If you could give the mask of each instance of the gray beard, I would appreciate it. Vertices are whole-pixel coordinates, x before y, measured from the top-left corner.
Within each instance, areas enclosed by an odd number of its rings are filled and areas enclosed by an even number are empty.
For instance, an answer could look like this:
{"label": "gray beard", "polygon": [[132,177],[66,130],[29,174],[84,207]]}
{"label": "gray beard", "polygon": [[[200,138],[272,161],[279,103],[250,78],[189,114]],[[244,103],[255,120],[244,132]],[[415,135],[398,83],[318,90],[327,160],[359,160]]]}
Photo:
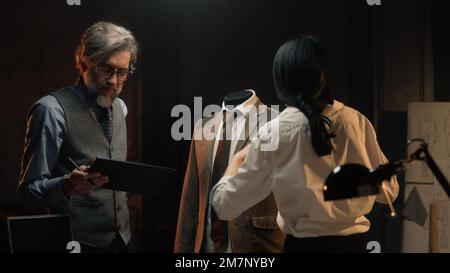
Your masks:
{"label": "gray beard", "polygon": [[97,97],[96,101],[97,105],[98,105],[103,108],[108,108],[112,106],[116,98],[117,97],[105,96],[101,94],[100,93]]}
{"label": "gray beard", "polygon": [[114,94],[110,95],[104,95],[100,93],[97,97],[96,100],[97,105],[104,108],[108,108],[112,106],[116,99],[121,93],[122,92],[122,88],[119,88]]}

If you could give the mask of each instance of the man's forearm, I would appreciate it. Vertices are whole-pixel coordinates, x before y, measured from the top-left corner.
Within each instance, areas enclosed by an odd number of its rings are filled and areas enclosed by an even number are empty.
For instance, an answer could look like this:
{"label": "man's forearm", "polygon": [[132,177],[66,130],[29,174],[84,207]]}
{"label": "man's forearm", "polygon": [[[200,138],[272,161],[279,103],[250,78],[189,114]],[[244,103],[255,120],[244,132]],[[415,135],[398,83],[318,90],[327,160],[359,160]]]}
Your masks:
{"label": "man's forearm", "polygon": [[62,186],[62,181],[63,177],[57,177],[57,178],[37,180],[26,182],[21,185],[18,190],[19,198],[23,205],[30,209],[49,208],[56,211],[61,212],[67,210],[69,204],[69,200],[65,195]]}

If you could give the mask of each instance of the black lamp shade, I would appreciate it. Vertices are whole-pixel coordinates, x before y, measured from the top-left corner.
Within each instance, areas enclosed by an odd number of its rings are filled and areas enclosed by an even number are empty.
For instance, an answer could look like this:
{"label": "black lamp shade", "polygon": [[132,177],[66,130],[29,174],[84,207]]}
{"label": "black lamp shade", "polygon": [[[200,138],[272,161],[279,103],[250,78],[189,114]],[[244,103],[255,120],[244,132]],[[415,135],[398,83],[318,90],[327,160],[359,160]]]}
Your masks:
{"label": "black lamp shade", "polygon": [[368,168],[357,164],[347,164],[335,168],[327,178],[323,188],[324,192],[324,200],[329,201],[346,199],[379,194],[380,190],[375,177],[371,173]]}

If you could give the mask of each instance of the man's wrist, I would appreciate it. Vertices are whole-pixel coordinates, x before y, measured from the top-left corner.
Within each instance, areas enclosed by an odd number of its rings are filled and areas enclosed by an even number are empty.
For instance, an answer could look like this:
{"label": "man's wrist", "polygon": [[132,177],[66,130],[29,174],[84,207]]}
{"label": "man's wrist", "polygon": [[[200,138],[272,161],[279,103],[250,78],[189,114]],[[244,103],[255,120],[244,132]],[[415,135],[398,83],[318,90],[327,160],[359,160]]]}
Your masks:
{"label": "man's wrist", "polygon": [[71,195],[72,195],[74,191],[71,185],[70,179],[70,175],[64,175],[61,181],[62,189],[63,192],[67,199],[69,199]]}

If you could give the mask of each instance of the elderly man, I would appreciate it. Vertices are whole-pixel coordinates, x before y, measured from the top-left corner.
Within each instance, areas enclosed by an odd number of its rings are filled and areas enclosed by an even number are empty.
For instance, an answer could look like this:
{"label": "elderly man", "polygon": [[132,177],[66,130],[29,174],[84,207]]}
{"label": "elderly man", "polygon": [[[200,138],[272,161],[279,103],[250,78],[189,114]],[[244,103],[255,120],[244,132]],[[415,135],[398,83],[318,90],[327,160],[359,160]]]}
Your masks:
{"label": "elderly man", "polygon": [[[54,213],[69,213],[74,239],[82,244],[81,252],[125,252],[130,239],[129,219],[126,193],[103,189],[102,185],[108,182],[108,177],[99,173],[88,172],[88,166],[96,156],[105,157],[125,161],[127,154],[126,121],[127,109],[125,103],[118,97],[127,78],[133,73],[137,57],[138,45],[132,33],[123,27],[107,22],[99,22],[86,29],[76,53],[76,66],[81,76],[75,85],[65,87],[41,98],[32,106],[28,116],[22,165],[18,189],[18,198],[28,208],[47,208]],[[71,160],[81,167],[77,170]]]}

